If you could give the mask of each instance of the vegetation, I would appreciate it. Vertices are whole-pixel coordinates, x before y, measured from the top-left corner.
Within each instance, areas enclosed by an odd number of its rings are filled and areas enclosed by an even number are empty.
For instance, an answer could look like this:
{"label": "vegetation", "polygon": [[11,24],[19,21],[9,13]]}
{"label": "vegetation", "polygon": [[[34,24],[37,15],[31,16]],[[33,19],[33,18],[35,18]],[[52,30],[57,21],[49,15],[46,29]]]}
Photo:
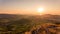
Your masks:
{"label": "vegetation", "polygon": [[[13,15],[14,17],[11,18],[11,14],[10,17],[6,18],[6,16],[5,17],[0,18],[0,34],[25,34],[25,32],[31,32],[31,34],[33,33],[35,33],[35,34],[45,34],[46,33],[46,34],[57,34],[60,31],[60,23],[59,20],[57,20],[58,18],[56,17],[56,19],[55,18],[52,19],[52,17],[49,18],[49,17],[46,18],[46,17],[42,17],[42,16],[27,16],[25,15],[25,16],[24,15],[22,16],[22,15],[20,16],[20,15]],[[53,19],[55,19],[53,20]],[[56,20],[54,21],[54,20]],[[38,18],[37,18],[38,17]],[[42,18],[41,17],[42,17]],[[56,32],[57,32],[57,33]],[[29,33],[28,34],[29,34]]]}

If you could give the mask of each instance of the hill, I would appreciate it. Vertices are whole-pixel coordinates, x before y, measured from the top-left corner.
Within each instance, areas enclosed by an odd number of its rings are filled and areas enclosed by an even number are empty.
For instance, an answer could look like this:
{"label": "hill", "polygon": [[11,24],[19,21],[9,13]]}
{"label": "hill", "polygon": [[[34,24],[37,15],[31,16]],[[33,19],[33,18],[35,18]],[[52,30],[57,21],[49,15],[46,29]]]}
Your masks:
{"label": "hill", "polygon": [[[24,33],[31,30],[32,28],[32,31],[35,29],[39,30],[36,28],[40,28],[38,27],[43,26],[43,28],[47,26],[48,25],[51,23],[54,24],[56,25],[53,26],[57,25],[57,24],[60,25],[60,15],[52,15],[48,14],[44,15],[23,15],[11,14],[0,14],[0,30],[2,34],[3,32],[8,33],[9,32],[14,34],[15,33],[21,33],[19,34]],[[47,25],[46,24],[47,22],[48,24]],[[45,24],[46,25],[46,26],[44,26]]]}

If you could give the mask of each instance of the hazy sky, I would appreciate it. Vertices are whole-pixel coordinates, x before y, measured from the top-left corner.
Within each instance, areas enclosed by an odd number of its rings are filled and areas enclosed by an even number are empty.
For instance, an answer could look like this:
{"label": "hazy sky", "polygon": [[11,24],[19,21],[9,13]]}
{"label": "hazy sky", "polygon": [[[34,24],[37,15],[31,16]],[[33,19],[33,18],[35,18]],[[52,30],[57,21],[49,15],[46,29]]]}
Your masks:
{"label": "hazy sky", "polygon": [[16,14],[14,13],[21,14],[38,14],[37,9],[41,7],[44,8],[44,14],[60,14],[60,0],[0,0],[0,13],[12,13]]}

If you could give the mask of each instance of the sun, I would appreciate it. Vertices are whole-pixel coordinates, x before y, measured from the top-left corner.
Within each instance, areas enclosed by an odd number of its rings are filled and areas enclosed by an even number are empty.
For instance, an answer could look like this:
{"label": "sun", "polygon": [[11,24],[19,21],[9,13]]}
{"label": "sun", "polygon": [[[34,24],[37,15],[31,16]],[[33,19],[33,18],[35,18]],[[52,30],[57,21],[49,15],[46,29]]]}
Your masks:
{"label": "sun", "polygon": [[39,8],[38,7],[37,12],[39,15],[43,15],[44,13],[44,8]]}
{"label": "sun", "polygon": [[45,10],[42,8],[38,8],[37,11],[39,12],[43,12]]}

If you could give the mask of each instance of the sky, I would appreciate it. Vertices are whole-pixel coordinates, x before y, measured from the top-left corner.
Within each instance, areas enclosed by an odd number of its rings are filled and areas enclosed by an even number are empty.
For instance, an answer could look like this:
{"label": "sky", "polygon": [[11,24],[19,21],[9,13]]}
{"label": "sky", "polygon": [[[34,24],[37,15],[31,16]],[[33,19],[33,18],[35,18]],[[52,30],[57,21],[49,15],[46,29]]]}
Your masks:
{"label": "sky", "polygon": [[44,10],[43,14],[53,14],[60,15],[60,0],[0,0],[0,13],[6,13],[10,14],[8,13],[13,14],[32,14],[36,15],[37,14],[41,14],[36,10],[39,8],[44,8]]}

